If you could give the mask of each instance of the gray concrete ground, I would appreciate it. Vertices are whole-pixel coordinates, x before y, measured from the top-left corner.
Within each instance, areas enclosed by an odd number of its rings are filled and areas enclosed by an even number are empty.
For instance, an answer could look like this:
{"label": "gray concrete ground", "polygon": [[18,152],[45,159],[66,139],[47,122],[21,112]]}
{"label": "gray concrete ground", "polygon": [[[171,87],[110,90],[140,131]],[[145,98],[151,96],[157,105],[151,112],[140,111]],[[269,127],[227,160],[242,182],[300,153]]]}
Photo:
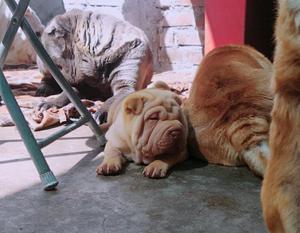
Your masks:
{"label": "gray concrete ground", "polygon": [[[262,218],[259,196],[260,192],[261,180],[253,175],[245,168],[232,168],[208,165],[202,162],[194,160],[187,161],[174,169],[167,179],[153,180],[142,176],[142,167],[130,164],[122,175],[107,177],[96,177],[95,169],[102,159],[99,155],[101,151],[88,128],[83,126],[50,145],[43,150],[52,169],[59,179],[60,183],[56,191],[48,192],[43,191],[36,171],[21,140],[15,127],[0,128],[0,233],[30,232],[81,233],[120,233],[145,233],[150,232],[191,233],[196,232],[211,233],[243,233],[266,232]],[[42,137],[59,128],[48,130],[36,133],[37,137]]]}

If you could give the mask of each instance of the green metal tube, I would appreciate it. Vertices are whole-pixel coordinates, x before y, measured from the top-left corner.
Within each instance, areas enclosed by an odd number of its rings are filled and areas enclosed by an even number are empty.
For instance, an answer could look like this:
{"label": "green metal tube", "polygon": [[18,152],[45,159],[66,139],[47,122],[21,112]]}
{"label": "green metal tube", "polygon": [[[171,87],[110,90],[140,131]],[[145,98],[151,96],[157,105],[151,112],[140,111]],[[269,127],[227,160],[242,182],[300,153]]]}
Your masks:
{"label": "green metal tube", "polygon": [[44,138],[45,139],[38,140],[38,145],[39,143],[40,148],[42,148],[48,145],[53,142],[57,139],[63,136],[79,127],[88,122],[88,119],[86,118],[80,118],[79,120],[69,125],[68,125],[62,129],[54,133],[48,137]]}
{"label": "green metal tube", "polygon": [[15,98],[1,69],[0,70],[0,94],[2,97],[12,118],[15,123],[18,130],[29,153],[30,154],[35,165],[37,169],[43,184],[45,190],[50,190],[55,188],[58,182],[53,174],[50,169],[33,135]]}

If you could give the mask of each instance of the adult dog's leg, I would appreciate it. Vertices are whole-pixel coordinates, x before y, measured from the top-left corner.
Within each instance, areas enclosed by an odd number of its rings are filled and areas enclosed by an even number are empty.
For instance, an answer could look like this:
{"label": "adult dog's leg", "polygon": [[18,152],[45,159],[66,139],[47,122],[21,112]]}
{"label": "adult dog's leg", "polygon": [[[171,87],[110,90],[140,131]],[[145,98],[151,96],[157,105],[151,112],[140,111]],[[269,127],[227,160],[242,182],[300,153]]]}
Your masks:
{"label": "adult dog's leg", "polygon": [[299,233],[300,231],[300,164],[300,62],[300,46],[299,42],[300,38],[300,2],[297,0],[279,0],[279,13],[276,26],[276,48],[274,60],[274,82],[275,98],[272,113],[272,121],[270,131],[270,148],[271,154],[262,188],[262,203],[265,220],[270,233]]}
{"label": "adult dog's leg", "polygon": [[45,76],[41,81],[41,83],[37,90],[36,91],[35,96],[42,96],[44,97],[60,93],[62,90],[56,82],[52,76],[48,77]]}
{"label": "adult dog's leg", "polygon": [[269,230],[272,233],[280,232],[283,233],[296,233],[300,232],[300,196],[299,192],[300,188],[300,181],[299,179],[300,171],[300,94],[296,96],[278,91],[276,94],[272,115],[272,120],[270,132],[270,146],[271,156],[267,166],[267,169],[263,183],[262,192],[262,203],[265,220]]}
{"label": "adult dog's leg", "polygon": [[[109,109],[113,102],[120,102],[129,94],[133,92],[147,87],[148,84],[150,84],[153,74],[153,70],[152,57],[151,51],[145,43],[127,44],[117,52],[111,56],[111,61],[115,61],[115,68],[111,71],[109,79],[113,95],[111,98],[107,99],[98,111],[93,115],[97,123],[100,124],[106,121],[107,113]],[[124,58],[120,61],[119,60],[120,53]],[[127,51],[124,56],[124,51]]]}
{"label": "adult dog's leg", "polygon": [[[60,94],[54,97],[50,97],[40,103],[37,107],[37,111],[43,112],[44,111],[54,106],[58,107],[59,108],[63,107],[70,103],[70,101],[66,94],[63,92],[60,93]],[[79,95],[79,93],[77,89],[73,87],[74,92]]]}

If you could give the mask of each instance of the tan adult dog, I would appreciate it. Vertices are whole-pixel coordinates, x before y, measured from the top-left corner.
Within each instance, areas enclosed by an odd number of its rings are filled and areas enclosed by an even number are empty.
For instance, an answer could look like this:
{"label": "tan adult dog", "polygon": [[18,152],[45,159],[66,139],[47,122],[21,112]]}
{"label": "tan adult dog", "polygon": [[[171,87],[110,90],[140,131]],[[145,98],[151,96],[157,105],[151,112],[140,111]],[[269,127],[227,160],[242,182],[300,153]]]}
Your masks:
{"label": "tan adult dog", "polygon": [[270,79],[272,68],[270,61],[256,50],[248,46],[236,45],[229,45],[215,49],[205,56],[199,68],[192,86],[190,95],[186,103],[184,108],[190,123],[190,131],[189,144],[192,154],[202,154],[206,160],[210,163],[232,166],[248,165],[251,170],[258,175],[263,176],[268,158],[269,153],[268,148],[268,135],[270,119],[270,114],[272,106],[272,95],[270,89]]}
{"label": "tan adult dog", "polygon": [[187,151],[186,147],[187,135],[187,121],[181,109],[181,100],[179,96],[169,90],[169,87],[164,82],[157,82],[154,88],[145,89],[131,94],[124,99],[120,104],[114,104],[110,110],[108,116],[108,124],[111,124],[106,134],[107,142],[104,152],[104,159],[97,169],[97,174],[102,175],[109,175],[118,173],[122,170],[122,166],[126,160],[131,160],[138,164],[143,164],[147,165],[144,169],[143,174],[148,177],[153,178],[161,178],[166,176],[168,171],[171,167],[187,158]]}
{"label": "tan adult dog", "polygon": [[279,5],[278,16],[275,29],[276,47],[274,61],[274,67],[273,88],[275,92],[274,106],[272,112],[272,121],[270,131],[270,144],[271,156],[263,183],[262,194],[262,203],[265,221],[268,227],[269,232],[274,233],[300,233],[300,62],[300,2],[296,0],[278,0]]}
{"label": "tan adult dog", "polygon": [[[34,50],[29,41],[24,34],[20,28],[17,32],[7,56],[5,62],[6,65],[19,65],[24,64],[31,65],[36,63],[36,54]],[[12,14],[4,0],[0,0],[0,41],[2,41],[4,37],[5,33],[9,26]],[[45,28],[44,27],[35,12],[29,7],[26,11],[25,16],[34,31],[39,38]]]}

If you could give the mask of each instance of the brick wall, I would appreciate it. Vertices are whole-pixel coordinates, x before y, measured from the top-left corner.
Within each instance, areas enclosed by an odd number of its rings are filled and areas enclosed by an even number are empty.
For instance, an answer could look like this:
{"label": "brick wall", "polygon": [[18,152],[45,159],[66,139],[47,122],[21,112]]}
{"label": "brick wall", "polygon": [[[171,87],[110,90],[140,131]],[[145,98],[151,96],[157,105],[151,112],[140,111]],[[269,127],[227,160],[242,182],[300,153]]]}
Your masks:
{"label": "brick wall", "polygon": [[201,60],[203,51],[204,31],[204,0],[64,0],[66,11],[73,8],[90,9],[96,9],[103,13],[110,14],[122,19],[126,20],[145,31],[150,41],[152,50],[154,55],[155,71],[159,71],[183,69],[192,69],[196,67]]}
{"label": "brick wall", "polygon": [[123,19],[140,28],[146,33],[149,39],[154,56],[155,70],[158,72],[169,70],[195,69],[202,59],[204,35],[204,0],[63,0],[65,9],[69,10],[73,8],[88,9],[96,9],[101,12],[107,14]]}

